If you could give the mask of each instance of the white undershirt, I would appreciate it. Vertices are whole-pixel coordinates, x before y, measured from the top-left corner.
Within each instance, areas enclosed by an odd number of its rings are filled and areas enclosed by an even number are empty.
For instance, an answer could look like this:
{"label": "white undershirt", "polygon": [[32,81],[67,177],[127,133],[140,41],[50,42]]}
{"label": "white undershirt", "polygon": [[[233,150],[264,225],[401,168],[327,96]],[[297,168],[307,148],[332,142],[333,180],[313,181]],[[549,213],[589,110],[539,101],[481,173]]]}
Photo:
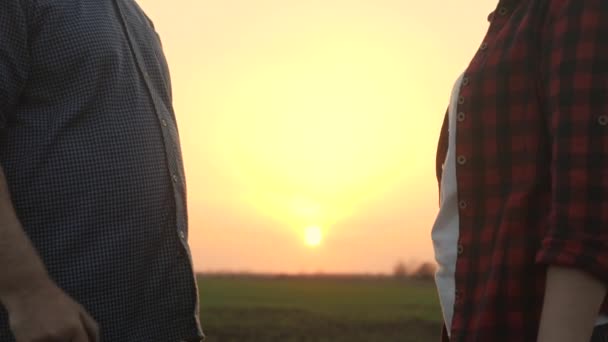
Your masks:
{"label": "white undershirt", "polygon": [[[459,233],[458,191],[457,190],[455,150],[456,146],[456,121],[457,101],[459,96],[463,75],[461,75],[456,82],[452,90],[450,104],[448,112],[449,126],[448,149],[442,173],[440,191],[440,209],[432,230],[432,237],[436,260],[438,267],[435,278],[444,320],[449,335],[454,311],[455,291],[455,274]],[[599,315],[597,325],[608,323],[608,316]]]}

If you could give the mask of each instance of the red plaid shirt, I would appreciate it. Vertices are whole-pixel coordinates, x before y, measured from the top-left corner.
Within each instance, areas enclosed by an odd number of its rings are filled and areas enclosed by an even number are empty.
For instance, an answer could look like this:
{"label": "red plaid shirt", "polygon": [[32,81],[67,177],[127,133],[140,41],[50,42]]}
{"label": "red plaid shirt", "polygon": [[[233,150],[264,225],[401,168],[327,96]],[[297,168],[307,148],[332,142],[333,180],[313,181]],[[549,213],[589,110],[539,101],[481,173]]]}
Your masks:
{"label": "red plaid shirt", "polygon": [[[608,283],[608,0],[502,0],[491,16],[489,30],[479,50],[466,70],[458,101],[456,159],[460,227],[459,254],[456,266],[456,301],[451,329],[452,341],[536,341],[544,294],[546,270],[549,264],[581,269]],[[437,173],[439,179],[448,146],[447,119],[442,130],[437,157]]]}

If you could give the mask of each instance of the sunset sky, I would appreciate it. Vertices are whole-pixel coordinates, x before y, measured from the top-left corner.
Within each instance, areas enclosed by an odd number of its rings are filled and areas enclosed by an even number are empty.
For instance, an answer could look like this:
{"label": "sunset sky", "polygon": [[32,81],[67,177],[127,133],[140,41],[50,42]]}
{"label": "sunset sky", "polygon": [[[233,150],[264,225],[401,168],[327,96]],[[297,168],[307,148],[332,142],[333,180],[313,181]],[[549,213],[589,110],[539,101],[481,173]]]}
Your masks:
{"label": "sunset sky", "polygon": [[414,262],[433,261],[430,232],[438,207],[434,162],[438,134],[452,84],[477,49],[488,26],[487,16],[497,4],[491,0],[198,0],[139,0],[161,36],[173,77],[174,101],[180,130],[188,182],[191,245],[196,271],[318,272],[390,272],[397,261]]}

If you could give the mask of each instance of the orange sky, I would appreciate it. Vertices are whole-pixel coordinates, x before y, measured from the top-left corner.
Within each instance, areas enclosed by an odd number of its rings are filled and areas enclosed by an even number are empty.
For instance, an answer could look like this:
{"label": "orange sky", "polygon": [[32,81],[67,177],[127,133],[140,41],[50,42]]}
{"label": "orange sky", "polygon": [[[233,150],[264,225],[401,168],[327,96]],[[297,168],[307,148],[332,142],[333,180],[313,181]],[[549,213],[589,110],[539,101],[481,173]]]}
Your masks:
{"label": "orange sky", "polygon": [[[242,270],[272,272],[390,272],[397,260],[412,261],[433,260],[430,230],[438,209],[434,164],[437,136],[453,81],[467,64],[488,28],[486,18],[497,2],[490,0],[306,0],[139,0],[160,33],[173,76],[174,98],[181,136],[189,188],[190,240],[196,270]],[[305,228],[318,225],[324,236],[320,246],[312,248],[305,244]]]}

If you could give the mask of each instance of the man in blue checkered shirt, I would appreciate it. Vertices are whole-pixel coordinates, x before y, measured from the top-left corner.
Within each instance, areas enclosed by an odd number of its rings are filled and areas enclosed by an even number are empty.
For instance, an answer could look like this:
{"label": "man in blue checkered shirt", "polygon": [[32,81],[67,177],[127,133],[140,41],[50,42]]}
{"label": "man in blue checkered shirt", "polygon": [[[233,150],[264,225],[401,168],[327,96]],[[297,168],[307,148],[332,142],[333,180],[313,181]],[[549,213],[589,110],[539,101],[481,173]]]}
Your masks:
{"label": "man in blue checkered shirt", "polygon": [[172,105],[171,82],[159,39],[151,22],[133,0],[1,0],[0,6],[0,208],[0,342],[56,341],[61,342],[162,342],[199,341],[203,337],[198,318],[197,290],[187,240],[186,186],[175,117]]}

